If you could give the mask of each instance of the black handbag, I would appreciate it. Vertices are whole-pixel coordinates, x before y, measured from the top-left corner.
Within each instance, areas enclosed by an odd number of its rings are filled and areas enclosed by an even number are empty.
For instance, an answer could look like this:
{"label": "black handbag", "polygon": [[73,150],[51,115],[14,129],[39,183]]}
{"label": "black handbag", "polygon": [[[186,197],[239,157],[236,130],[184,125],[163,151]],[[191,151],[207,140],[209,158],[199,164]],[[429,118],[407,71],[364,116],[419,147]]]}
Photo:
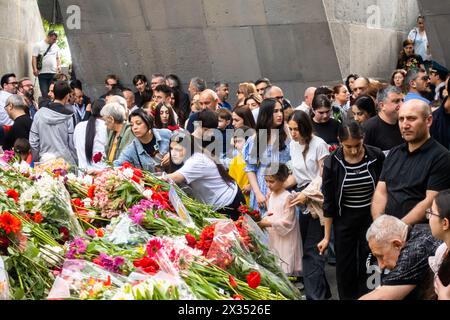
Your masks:
{"label": "black handbag", "polygon": [[39,71],[42,70],[43,58],[46,56],[53,45],[53,43],[49,45],[49,46],[43,55],[39,54],[36,59],[37,61],[37,68]]}

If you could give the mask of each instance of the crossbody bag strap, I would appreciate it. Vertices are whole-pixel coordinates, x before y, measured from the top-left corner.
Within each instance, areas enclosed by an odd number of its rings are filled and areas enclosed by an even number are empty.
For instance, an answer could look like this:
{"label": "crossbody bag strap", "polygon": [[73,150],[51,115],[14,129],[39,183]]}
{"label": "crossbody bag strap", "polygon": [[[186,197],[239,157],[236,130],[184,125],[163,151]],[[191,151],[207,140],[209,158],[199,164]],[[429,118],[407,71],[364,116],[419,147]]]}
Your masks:
{"label": "crossbody bag strap", "polygon": [[53,42],[52,45],[51,43],[45,52],[43,56],[44,57],[47,55],[53,45]]}
{"label": "crossbody bag strap", "polygon": [[134,147],[139,163],[140,166],[143,170],[144,168],[141,162],[140,157],[140,156],[137,149],[136,144],[137,143],[133,142]]}

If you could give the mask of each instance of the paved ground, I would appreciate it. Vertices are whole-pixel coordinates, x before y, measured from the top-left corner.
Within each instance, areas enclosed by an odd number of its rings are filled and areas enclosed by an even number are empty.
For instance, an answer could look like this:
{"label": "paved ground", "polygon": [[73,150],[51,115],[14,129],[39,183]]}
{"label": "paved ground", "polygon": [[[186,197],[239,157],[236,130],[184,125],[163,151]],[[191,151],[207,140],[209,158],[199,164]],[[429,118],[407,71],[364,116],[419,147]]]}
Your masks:
{"label": "paved ground", "polygon": [[[325,269],[327,279],[329,283],[331,289],[332,297],[330,300],[339,300],[337,289],[335,266],[329,265],[327,262]],[[303,284],[299,283],[294,284],[301,289],[301,290],[303,294]]]}

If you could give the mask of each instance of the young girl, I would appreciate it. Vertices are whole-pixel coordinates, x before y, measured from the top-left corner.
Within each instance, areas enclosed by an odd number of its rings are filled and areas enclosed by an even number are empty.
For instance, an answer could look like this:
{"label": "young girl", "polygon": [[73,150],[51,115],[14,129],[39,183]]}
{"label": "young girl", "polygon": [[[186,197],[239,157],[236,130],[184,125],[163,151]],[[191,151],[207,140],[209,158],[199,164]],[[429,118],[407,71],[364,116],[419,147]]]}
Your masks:
{"label": "young girl", "polygon": [[281,266],[284,272],[290,276],[299,276],[302,270],[302,246],[300,230],[298,218],[295,212],[295,208],[288,206],[293,197],[283,186],[289,175],[289,171],[286,165],[280,163],[278,171],[275,173],[265,170],[265,180],[271,193],[267,202],[268,214],[258,223],[261,228],[267,228],[269,233],[269,246],[279,257],[281,261]]}

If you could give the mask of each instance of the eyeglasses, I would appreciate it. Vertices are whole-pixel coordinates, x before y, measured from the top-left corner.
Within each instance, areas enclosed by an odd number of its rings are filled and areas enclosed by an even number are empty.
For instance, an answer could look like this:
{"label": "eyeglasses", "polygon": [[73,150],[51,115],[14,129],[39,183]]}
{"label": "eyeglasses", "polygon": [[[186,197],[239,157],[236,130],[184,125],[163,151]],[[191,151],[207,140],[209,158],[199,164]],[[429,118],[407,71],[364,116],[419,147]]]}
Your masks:
{"label": "eyeglasses", "polygon": [[426,76],[420,77],[421,80],[426,81],[430,80],[430,78],[427,74]]}
{"label": "eyeglasses", "polygon": [[284,98],[284,96],[276,96],[275,99],[279,100],[283,100]]}
{"label": "eyeglasses", "polygon": [[428,220],[432,217],[430,216],[436,216],[440,218],[441,219],[443,218],[438,214],[434,213],[431,209],[427,209],[426,211],[425,209],[426,217]]}
{"label": "eyeglasses", "polygon": [[17,85],[18,84],[17,80],[16,82],[9,82],[6,84],[10,84]]}

